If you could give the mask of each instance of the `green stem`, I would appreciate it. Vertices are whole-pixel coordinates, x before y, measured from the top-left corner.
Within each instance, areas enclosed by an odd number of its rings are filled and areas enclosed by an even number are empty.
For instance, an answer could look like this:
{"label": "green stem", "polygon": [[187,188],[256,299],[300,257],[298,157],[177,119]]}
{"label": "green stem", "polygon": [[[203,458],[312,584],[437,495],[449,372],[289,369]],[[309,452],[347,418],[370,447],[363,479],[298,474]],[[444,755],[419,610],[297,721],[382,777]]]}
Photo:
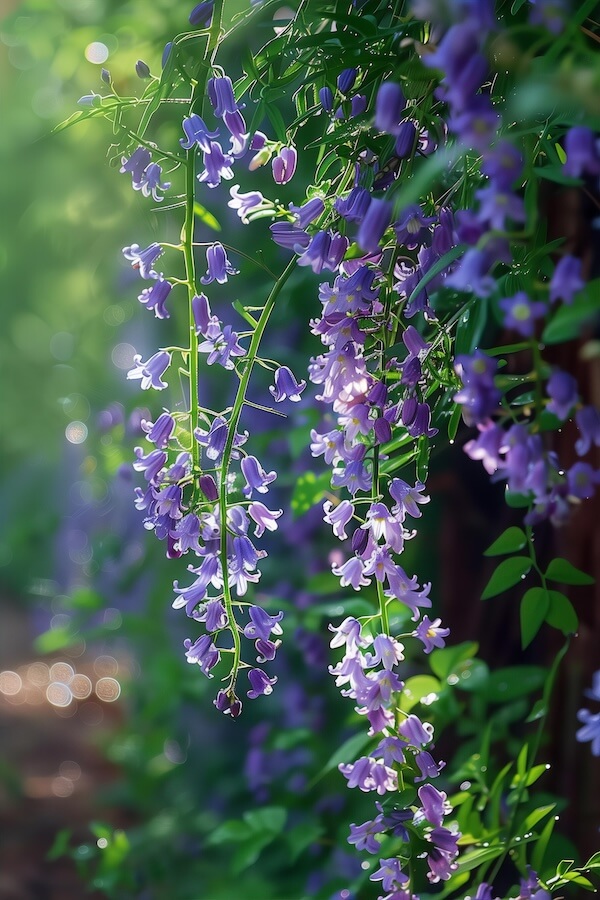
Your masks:
{"label": "green stem", "polygon": [[241,376],[228,425],[228,431],[222,459],[219,492],[219,515],[221,531],[221,543],[220,554],[223,584],[223,598],[233,642],[233,659],[231,671],[231,688],[235,683],[238,669],[240,665],[240,636],[235,620],[228,574],[227,543],[227,488],[228,474],[235,437],[240,418],[246,399],[246,393],[254,365],[257,359],[260,343],[277,299],[282,289],[296,267],[296,256],[289,263],[273,287],[266,301],[254,331],[245,361],[245,367]]}
{"label": "green stem", "polygon": [[[197,490],[197,481],[200,471],[200,447],[194,435],[199,425],[199,407],[198,340],[193,312],[193,299],[197,291],[194,251],[193,252],[195,214],[194,210],[196,181],[195,162],[196,149],[194,145],[186,153],[186,191],[183,248],[188,296],[189,350],[190,358],[189,375],[190,407],[189,411],[193,485],[192,492],[192,503]],[[190,113],[194,111],[197,101],[205,95],[208,76],[210,69],[209,62],[214,56],[218,43],[221,26],[223,0],[215,0],[212,22],[203,59],[201,63],[199,76],[192,93]]]}

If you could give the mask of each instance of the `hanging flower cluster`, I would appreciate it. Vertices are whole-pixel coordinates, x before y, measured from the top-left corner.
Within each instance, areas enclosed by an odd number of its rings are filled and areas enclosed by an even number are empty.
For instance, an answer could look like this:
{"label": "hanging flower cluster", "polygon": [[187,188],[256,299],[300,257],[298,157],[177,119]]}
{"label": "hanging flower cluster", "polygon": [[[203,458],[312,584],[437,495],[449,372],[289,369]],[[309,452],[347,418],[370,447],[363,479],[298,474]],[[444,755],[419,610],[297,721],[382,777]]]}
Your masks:
{"label": "hanging flower cluster", "polygon": [[[353,64],[352,52],[335,69],[326,42],[309,84],[297,86],[295,120],[287,125],[269,108],[255,61],[236,85],[215,62],[223,19],[223,0],[194,7],[189,20],[205,50],[201,62],[187,58],[181,37],[166,45],[155,97],[189,88],[178,149],[163,152],[143,137],[152,117],[152,100],[136,131],[127,131],[120,172],[131,175],[132,188],[160,203],[171,186],[161,168],[170,160],[185,174],[182,244],[132,244],[122,252],[145,283],[138,300],[161,321],[174,311],[174,292],[187,287],[189,346],[160,348],[145,361],[138,354],[128,376],[146,390],[166,390],[168,372],[181,363],[188,382],[186,412],[164,410],[142,426],[151,449],[136,447],[134,467],[147,484],[136,490],[136,505],[172,560],[190,553],[188,584],[175,579],[173,604],[203,629],[185,641],[185,657],[211,679],[230,660],[214,704],[235,719],[242,710],[237,677],[246,671],[248,699],[271,693],[277,680],[265,669],[279,649],[283,611],[271,614],[250,599],[268,550],[259,545],[284,513],[266,498],[278,474],[252,453],[252,435],[240,426],[255,363],[272,370],[271,401],[298,403],[311,394],[319,405],[322,424],[310,431],[310,454],[332,468],[323,518],[346,548],[330,567],[343,589],[364,590],[373,601],[371,614],[330,625],[332,647],[345,653],[330,669],[341,692],[367,721],[368,753],[338,766],[349,787],[378,795],[373,819],[350,827],[349,843],[379,858],[369,878],[380,885],[380,900],[410,900],[421,883],[449,881],[460,868],[459,845],[475,841],[461,834],[446,792],[434,784],[445,764],[435,754],[434,726],[405,706],[406,648],[412,665],[444,646],[450,632],[433,611],[432,584],[406,572],[399,560],[430,499],[426,489],[429,455],[443,424],[456,435],[459,417],[479,434],[465,442],[464,451],[530,505],[524,521],[529,529],[544,520],[561,525],[574,503],[592,496],[600,474],[582,460],[565,469],[541,434],[544,415],[562,424],[574,413],[580,436],[574,450],[581,457],[600,444],[600,412],[581,402],[574,377],[544,362],[538,336],[545,320],[574,302],[584,287],[581,259],[563,253],[544,282],[529,275],[537,263],[523,252],[531,217],[523,187],[538,150],[523,150],[516,127],[494,95],[490,47],[504,28],[491,2],[414,3],[405,23],[395,10],[379,10],[380,22],[355,2],[339,23],[332,12],[332,35],[349,17],[380,33],[382,51]],[[222,313],[217,288],[240,274],[229,257],[237,252],[220,242],[195,242],[196,193],[223,188],[237,176],[226,201],[245,226],[269,216],[271,241],[292,257],[259,308],[235,305],[250,329],[237,332]],[[261,344],[277,299],[293,272],[319,276],[320,314],[310,319],[310,332],[323,346],[307,365],[309,385],[289,368],[262,357]],[[517,382],[534,388],[522,403],[507,397],[502,354],[479,350],[483,329],[470,331],[470,321],[492,309],[500,325],[519,336],[513,350],[529,352],[533,370]],[[258,191],[254,173],[269,165],[276,188],[287,186],[305,165],[302,125],[322,128],[314,182],[287,207]],[[563,133],[560,177],[573,179],[600,174],[600,153],[593,133],[578,124]],[[236,388],[232,405],[216,412],[203,402],[200,372],[202,366],[221,366]],[[299,54],[314,37],[300,14],[278,31],[272,57]],[[528,12],[527,26],[558,34],[565,18],[556,4],[537,2]],[[163,252],[174,249],[183,255],[185,280],[158,271]],[[520,883],[521,900],[550,896],[532,869]],[[579,737],[597,747],[597,717],[582,709]],[[262,89],[247,125],[242,99],[254,85]],[[480,876],[475,900],[492,899],[492,885]],[[206,273],[197,277],[197,246],[205,246]],[[412,84],[398,50],[422,73]],[[249,173],[249,190],[242,190],[241,160]],[[257,129],[267,118],[278,140]],[[82,98],[83,104],[97,109],[103,98]],[[139,77],[152,78],[147,65],[139,63]]]}

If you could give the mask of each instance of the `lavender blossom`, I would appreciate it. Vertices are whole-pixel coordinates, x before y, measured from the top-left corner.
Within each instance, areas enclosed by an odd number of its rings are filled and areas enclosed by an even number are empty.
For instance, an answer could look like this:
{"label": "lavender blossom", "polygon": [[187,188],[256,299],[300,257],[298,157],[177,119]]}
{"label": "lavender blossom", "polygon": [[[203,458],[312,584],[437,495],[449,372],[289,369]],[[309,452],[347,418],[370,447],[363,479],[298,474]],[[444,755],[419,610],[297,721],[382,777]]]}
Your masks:
{"label": "lavender blossom", "polygon": [[365,252],[374,253],[380,249],[379,245],[382,238],[391,221],[392,215],[392,207],[391,203],[385,200],[372,198],[365,213],[356,237],[356,242]]}
{"label": "lavender blossom", "polygon": [[282,147],[277,155],[272,162],[272,168],[274,181],[278,184],[287,184],[292,178],[296,170],[297,158],[297,153],[294,147]]}
{"label": "lavender blossom", "polygon": [[126,259],[131,261],[132,268],[137,269],[143,279],[160,279],[159,274],[153,269],[153,265],[163,252],[161,246],[156,242],[151,244],[146,248],[142,250],[139,244],[134,244],[128,247],[123,248],[123,255]]}
{"label": "lavender blossom", "polygon": [[149,288],[144,288],[138,298],[139,302],[148,309],[153,309],[156,318],[161,319],[168,319],[170,315],[165,305],[172,288],[171,283],[161,277]]}
{"label": "lavender blossom", "polygon": [[222,179],[231,180],[234,176],[231,166],[233,159],[232,155],[224,154],[221,145],[217,142],[211,140],[209,149],[203,152],[204,171],[196,176],[201,183],[206,183],[209,188],[214,188],[220,185]]}
{"label": "lavender blossom", "polygon": [[301,400],[301,394],[307,385],[305,380],[298,382],[291,371],[287,366],[281,366],[275,372],[275,385],[268,388],[276,402],[282,402],[285,398],[297,403]]}
{"label": "lavender blossom", "polygon": [[213,77],[208,80],[207,89],[207,93],[214,112],[214,115],[219,118],[223,118],[226,113],[232,114],[236,112],[239,108],[234,96],[232,80],[227,76],[221,77]]}
{"label": "lavender blossom", "polygon": [[256,211],[266,202],[263,196],[259,191],[254,191],[243,193],[239,191],[239,185],[235,185],[230,188],[230,194],[232,199],[228,202],[228,206],[236,211],[243,224],[249,224],[249,212]]}
{"label": "lavender blossom", "polygon": [[546,390],[549,397],[551,398],[546,407],[548,411],[554,413],[562,422],[566,419],[578,398],[577,383],[574,377],[568,373],[559,370],[555,370],[550,377],[547,383]]}
{"label": "lavender blossom", "polygon": [[234,275],[239,274],[239,270],[235,269],[230,262],[223,246],[220,242],[216,242],[207,247],[206,253],[207,261],[207,273],[199,279],[204,286],[216,280],[220,285],[228,281],[228,275]]}
{"label": "lavender blossom", "polygon": [[388,81],[381,84],[376,98],[375,119],[375,128],[380,131],[386,132],[390,134],[397,134],[402,114],[406,106],[406,100],[402,91],[399,85],[393,82]]}
{"label": "lavender blossom", "polygon": [[122,173],[130,172],[132,177],[132,186],[135,190],[139,190],[142,186],[142,177],[145,170],[151,161],[151,154],[146,148],[139,146],[129,158],[122,156],[120,171]]}
{"label": "lavender blossom", "polygon": [[581,276],[582,265],[582,261],[578,258],[568,255],[564,255],[558,262],[555,268],[550,284],[550,290],[549,294],[550,302],[553,303],[560,299],[568,305],[572,304],[576,294],[584,288],[585,283]]}
{"label": "lavender blossom", "polygon": [[241,470],[246,480],[246,484],[242,490],[242,492],[246,498],[250,498],[255,489],[260,493],[266,493],[269,485],[275,480],[277,476],[275,471],[267,473],[254,456],[247,456],[241,462]]}
{"label": "lavender blossom", "polygon": [[194,112],[190,116],[183,119],[182,126],[184,133],[186,137],[179,142],[183,149],[190,150],[194,145],[198,145],[199,148],[206,153],[211,153],[211,141],[216,139],[220,136],[218,131],[213,132],[209,131],[203,119]]}
{"label": "lavender blossom", "polygon": [[535,321],[545,315],[546,307],[544,303],[530,300],[524,291],[520,291],[511,298],[504,298],[499,301],[499,306],[504,313],[504,325],[508,328],[512,328],[524,337],[532,337],[535,329]]}
{"label": "lavender blossom", "polygon": [[142,357],[138,354],[134,354],[134,367],[127,372],[127,380],[141,379],[141,389],[146,390],[152,388],[158,390],[164,389],[168,386],[166,382],[162,381],[161,377],[169,366],[171,362],[171,354],[165,351],[159,351],[149,358],[146,362],[142,362]]}
{"label": "lavender blossom", "polygon": [[269,678],[263,670],[255,668],[248,671],[248,678],[252,688],[247,692],[247,696],[251,699],[256,699],[258,696],[272,694],[274,684],[278,681],[277,676]]}

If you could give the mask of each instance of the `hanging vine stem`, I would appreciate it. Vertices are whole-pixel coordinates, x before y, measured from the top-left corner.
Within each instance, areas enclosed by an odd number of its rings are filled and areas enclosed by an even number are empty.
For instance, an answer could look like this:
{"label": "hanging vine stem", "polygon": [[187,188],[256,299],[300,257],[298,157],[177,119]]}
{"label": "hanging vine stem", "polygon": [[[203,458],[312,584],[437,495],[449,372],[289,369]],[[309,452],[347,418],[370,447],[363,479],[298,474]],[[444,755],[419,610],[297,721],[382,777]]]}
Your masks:
{"label": "hanging vine stem", "polygon": [[[193,250],[195,215],[194,211],[196,179],[195,165],[196,147],[193,145],[186,153],[186,186],[185,219],[183,229],[183,249],[188,290],[189,318],[189,349],[190,359],[189,374],[190,396],[190,430],[192,461],[192,505],[196,494],[200,470],[200,447],[194,435],[199,425],[199,404],[198,339],[193,311],[193,299],[197,292],[195,263]],[[190,115],[200,98],[204,98],[210,67],[210,63],[218,46],[222,14],[223,0],[215,0],[212,21],[198,79],[193,89],[190,107]]]}
{"label": "hanging vine stem", "polygon": [[293,257],[273,287],[266,301],[254,331],[245,361],[245,367],[240,379],[229,422],[227,436],[222,458],[219,491],[219,516],[221,532],[221,542],[220,555],[223,585],[223,598],[233,642],[233,659],[230,677],[230,691],[234,687],[240,662],[240,636],[235,619],[228,575],[227,544],[227,483],[232,451],[239,421],[246,399],[246,393],[252,372],[257,359],[260,343],[279,294],[296,267],[296,258]]}

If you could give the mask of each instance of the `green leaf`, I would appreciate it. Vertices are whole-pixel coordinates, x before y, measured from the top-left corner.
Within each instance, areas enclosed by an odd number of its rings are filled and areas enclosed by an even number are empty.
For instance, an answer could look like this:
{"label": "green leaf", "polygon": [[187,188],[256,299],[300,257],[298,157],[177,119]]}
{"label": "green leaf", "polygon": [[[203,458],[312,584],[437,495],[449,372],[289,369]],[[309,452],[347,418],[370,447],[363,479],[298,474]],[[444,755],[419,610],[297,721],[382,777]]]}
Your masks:
{"label": "green leaf", "polygon": [[97,592],[89,588],[82,587],[75,590],[68,596],[66,603],[69,607],[73,609],[89,611],[98,609],[105,605],[104,598]]}
{"label": "green leaf", "polygon": [[578,294],[571,305],[563,305],[556,312],[545,327],[542,337],[542,341],[547,344],[561,343],[575,338],[579,336],[584,325],[592,320],[600,308],[600,279],[595,279],[587,284],[583,290]]}
{"label": "green leaf", "polygon": [[317,476],[313,472],[309,471],[299,476],[296,482],[291,499],[291,508],[294,516],[300,516],[306,512],[323,499],[324,495],[330,490],[330,482],[331,476],[329,470]]}
{"label": "green leaf", "polygon": [[478,345],[483,334],[487,320],[488,306],[486,298],[478,298],[476,302],[470,304],[458,321],[456,331],[455,351],[456,355],[463,354],[471,354]]}
{"label": "green leaf", "polygon": [[290,860],[293,864],[308,846],[316,842],[324,832],[324,827],[318,823],[309,821],[300,823],[286,833],[285,838],[289,846]]}
{"label": "green leaf", "polygon": [[272,807],[264,807],[259,809],[246,812],[243,817],[244,822],[246,822],[252,831],[261,833],[266,832],[279,833],[283,830],[287,817],[287,812],[285,808],[274,806]]}
{"label": "green leaf", "polygon": [[524,665],[504,668],[492,672],[485,687],[482,692],[483,696],[490,702],[506,702],[524,696],[542,687],[548,671],[542,667]]}
{"label": "green leaf", "polygon": [[346,741],[335,751],[321,770],[311,782],[309,787],[313,787],[316,783],[330,771],[337,767],[341,763],[352,763],[373,739],[363,732],[359,732],[351,737]]}
{"label": "green leaf", "polygon": [[34,646],[37,651],[42,654],[49,654],[76,644],[81,638],[75,630],[74,632],[71,625],[52,628],[38,636],[34,642]]}
{"label": "green leaf", "polygon": [[470,851],[460,856],[457,861],[457,870],[460,872],[466,872],[476,868],[483,863],[491,861],[501,855],[504,851],[503,845],[497,845]]}
{"label": "green leaf", "polygon": [[595,583],[595,579],[586,573],[572,565],[568,560],[558,557],[550,561],[545,574],[547,578],[555,582],[573,585],[591,585]]}
{"label": "green leaf", "polygon": [[238,820],[230,820],[223,823],[214,830],[207,838],[207,843],[209,846],[232,842],[236,843],[246,839],[251,832],[250,826],[245,822]]}
{"label": "green leaf", "polygon": [[478,644],[474,642],[465,642],[454,646],[434,650],[430,655],[430,665],[431,669],[441,680],[445,680],[449,674],[453,673],[456,667],[463,661],[476,656],[478,649]]}
{"label": "green leaf", "polygon": [[527,538],[524,532],[521,528],[515,526],[511,526],[504,531],[487,549],[484,553],[485,556],[493,556],[509,554],[523,549],[527,543]]}
{"label": "green leaf", "polygon": [[545,619],[550,605],[550,598],[548,592],[543,588],[539,587],[535,587],[528,590],[522,598],[520,608],[521,639],[523,650],[527,647],[534,638]]}
{"label": "green leaf", "polygon": [[583,184],[582,179],[578,178],[574,178],[564,174],[563,168],[561,164],[551,164],[543,166],[534,166],[532,170],[542,178],[562,185],[577,186]]}
{"label": "green leaf", "polygon": [[214,215],[199,203],[195,200],[194,205],[194,214],[201,222],[214,231],[221,231],[221,225]]}
{"label": "green leaf", "polygon": [[431,694],[438,694],[441,688],[440,681],[432,676],[428,675],[418,675],[407,679],[402,692],[399,705],[402,710],[407,712],[420,702],[424,698]]}
{"label": "green leaf", "polygon": [[511,587],[519,583],[530,570],[532,565],[532,561],[529,557],[517,556],[502,561],[497,567],[491,577],[482,594],[483,600],[496,596]]}
{"label": "green leaf", "polygon": [[550,602],[548,611],[546,615],[546,622],[566,635],[572,634],[576,634],[579,624],[578,616],[572,604],[568,598],[560,592],[556,591],[549,591]]}
{"label": "green leaf", "polygon": [[267,102],[265,105],[265,111],[275,132],[277,140],[284,144],[287,142],[286,126],[282,115],[279,109],[272,103]]}
{"label": "green leaf", "polygon": [[511,508],[524,508],[530,506],[530,496],[506,490],[504,495],[505,503]]}
{"label": "green leaf", "polygon": [[449,265],[466,251],[467,245],[463,244],[459,244],[448,251],[426,272],[408,297],[406,305],[409,306],[419,294],[424,287]]}
{"label": "green leaf", "polygon": [[546,805],[535,809],[527,815],[522,824],[522,828],[525,833],[531,831],[539,822],[553,811],[556,807],[556,803]]}
{"label": "green leaf", "polygon": [[63,828],[57,833],[52,845],[46,855],[45,859],[49,861],[53,861],[64,855],[68,852],[70,839],[72,834],[72,830],[68,828]]}
{"label": "green leaf", "polygon": [[453,443],[455,439],[461,419],[462,411],[460,404],[455,404],[448,421],[448,426],[447,430],[449,442]]}
{"label": "green leaf", "polygon": [[539,872],[543,871],[544,858],[556,821],[553,815],[546,824],[540,835],[535,842],[532,853],[531,864],[535,871]]}
{"label": "green leaf", "polygon": [[591,856],[586,863],[582,868],[587,870],[590,869],[600,869],[600,850]]}

